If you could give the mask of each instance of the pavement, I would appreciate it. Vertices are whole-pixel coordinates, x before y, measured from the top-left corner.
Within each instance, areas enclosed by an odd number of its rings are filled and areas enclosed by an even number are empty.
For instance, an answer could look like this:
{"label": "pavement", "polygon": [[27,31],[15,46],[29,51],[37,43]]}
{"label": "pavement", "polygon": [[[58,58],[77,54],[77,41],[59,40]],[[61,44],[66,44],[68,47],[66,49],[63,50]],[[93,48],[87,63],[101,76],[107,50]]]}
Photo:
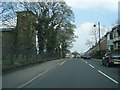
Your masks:
{"label": "pavement", "polygon": [[54,60],[45,62],[38,64],[37,64],[33,66],[24,68],[19,70],[19,69],[13,72],[14,71],[6,73],[2,75],[2,88],[21,88],[27,83],[34,80],[32,79],[46,71],[47,70],[48,70],[52,67],[58,64],[58,63],[63,61],[63,59],[57,59],[59,60]]}

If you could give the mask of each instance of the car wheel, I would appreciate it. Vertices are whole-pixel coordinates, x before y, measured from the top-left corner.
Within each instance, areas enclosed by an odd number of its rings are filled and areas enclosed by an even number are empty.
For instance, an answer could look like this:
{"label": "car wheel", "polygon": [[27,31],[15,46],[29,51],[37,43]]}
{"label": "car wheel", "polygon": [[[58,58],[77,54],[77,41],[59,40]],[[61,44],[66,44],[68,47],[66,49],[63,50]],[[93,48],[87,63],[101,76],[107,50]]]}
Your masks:
{"label": "car wheel", "polygon": [[107,61],[106,66],[109,67],[110,67],[110,65]]}

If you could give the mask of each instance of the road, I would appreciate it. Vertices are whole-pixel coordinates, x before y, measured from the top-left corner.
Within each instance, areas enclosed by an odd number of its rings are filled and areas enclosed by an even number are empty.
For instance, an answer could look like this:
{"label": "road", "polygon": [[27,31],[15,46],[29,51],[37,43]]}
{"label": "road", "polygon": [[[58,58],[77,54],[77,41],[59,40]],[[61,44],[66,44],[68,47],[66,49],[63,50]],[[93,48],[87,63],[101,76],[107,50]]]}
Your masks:
{"label": "road", "polygon": [[45,74],[41,76],[32,82],[28,83],[24,85],[24,88],[118,88],[119,83],[118,82],[118,66],[112,67],[107,68],[109,67],[102,66],[101,61],[94,59],[89,60],[79,59],[65,59],[57,65],[51,69],[42,74]]}

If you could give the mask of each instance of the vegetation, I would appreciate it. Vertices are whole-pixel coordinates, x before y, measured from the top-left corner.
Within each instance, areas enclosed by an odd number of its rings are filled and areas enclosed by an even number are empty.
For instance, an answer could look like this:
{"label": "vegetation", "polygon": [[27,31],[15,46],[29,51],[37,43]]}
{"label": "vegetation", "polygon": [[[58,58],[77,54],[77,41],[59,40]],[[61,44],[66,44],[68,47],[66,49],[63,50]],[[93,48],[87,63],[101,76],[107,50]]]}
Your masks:
{"label": "vegetation", "polygon": [[[38,40],[37,48],[39,52],[39,54],[48,53],[50,53],[49,52],[54,54],[56,53],[62,55],[62,57],[64,57],[69,48],[72,47],[72,42],[75,41],[74,28],[75,30],[74,19],[74,15],[72,11],[71,7],[70,7],[64,2],[50,2],[44,1],[46,2],[1,2],[0,4],[1,8],[2,6],[0,14],[1,16],[0,20],[4,26],[11,27],[16,27],[17,18],[16,17],[16,12],[21,11],[31,11],[35,14],[36,18],[34,25],[36,32],[36,33]],[[28,41],[31,41],[28,39],[33,37],[27,37],[28,36],[26,32],[26,37],[25,42],[26,40],[27,44],[29,44],[28,46],[32,43]],[[15,39],[13,43],[16,44],[16,40]],[[14,32],[16,37],[17,33],[17,32]],[[28,54],[30,56],[28,51],[27,55]],[[14,53],[16,52],[14,51],[13,51]],[[14,46],[13,48],[15,48]],[[28,32],[29,34],[29,31]]]}

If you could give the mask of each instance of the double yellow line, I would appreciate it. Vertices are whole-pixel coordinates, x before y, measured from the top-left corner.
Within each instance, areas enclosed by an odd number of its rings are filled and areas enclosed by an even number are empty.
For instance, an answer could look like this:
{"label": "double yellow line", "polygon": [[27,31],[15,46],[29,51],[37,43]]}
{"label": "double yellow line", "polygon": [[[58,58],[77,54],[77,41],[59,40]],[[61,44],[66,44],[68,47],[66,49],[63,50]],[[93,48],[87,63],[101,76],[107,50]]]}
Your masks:
{"label": "double yellow line", "polygon": [[63,65],[67,60],[62,61],[64,62],[58,63],[59,65]]}

